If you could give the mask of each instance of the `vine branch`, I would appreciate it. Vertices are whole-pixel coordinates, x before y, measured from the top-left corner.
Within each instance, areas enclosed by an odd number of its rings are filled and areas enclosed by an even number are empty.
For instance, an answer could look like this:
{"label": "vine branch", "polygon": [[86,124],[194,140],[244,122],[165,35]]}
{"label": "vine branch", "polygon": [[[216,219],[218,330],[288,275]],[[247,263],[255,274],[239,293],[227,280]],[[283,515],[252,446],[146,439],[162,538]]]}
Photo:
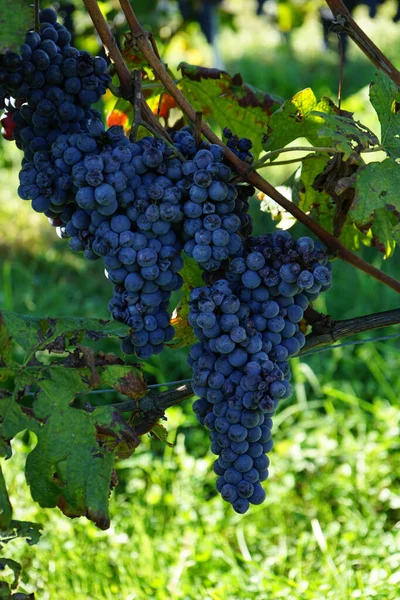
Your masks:
{"label": "vine branch", "polygon": [[[300,352],[299,356],[308,352],[313,348],[332,345],[339,340],[364,332],[400,324],[400,309],[381,312],[345,320],[333,320],[328,316],[314,312],[316,319],[313,323],[312,332],[307,336],[305,345]],[[121,412],[134,410],[138,408],[145,416],[148,411],[158,411],[162,413],[170,407],[180,403],[194,395],[190,384],[185,384],[174,390],[165,392],[154,396],[146,396],[138,401],[130,400],[126,402],[118,403],[111,405]]]}
{"label": "vine branch", "polygon": [[339,340],[356,334],[381,328],[395,325],[400,323],[400,309],[393,309],[393,310],[381,312],[349,319],[336,321],[327,316],[314,312],[315,317],[312,324],[312,332],[307,336],[305,345],[300,354],[302,354],[316,347],[333,344]]}
{"label": "vine branch", "polygon": [[[85,6],[103,45],[106,53],[114,66],[120,82],[122,97],[135,105],[134,92],[134,86],[131,74],[118,47],[117,43],[108,25],[101,12],[96,0],[82,0]],[[158,120],[148,106],[144,98],[141,98],[140,106],[142,119],[156,131],[165,138],[165,132]]]}
{"label": "vine branch", "polygon": [[364,32],[354,20],[342,0],[325,0],[331,10],[336,20],[336,31],[347,33],[351,39],[355,42],[360,49],[377,68],[386,73],[397,86],[400,86],[400,73],[392,63],[372,41]]}
{"label": "vine branch", "polygon": [[[247,173],[248,164],[240,160],[218,137],[203,120],[201,126],[202,133],[209,141],[222,147],[225,157],[237,172],[250,183],[269,196],[317,236],[327,247],[329,251],[358,269],[363,271],[394,290],[400,294],[400,282],[391,277],[348,250],[341,242],[308,216],[297,206],[285,197],[267,181],[256,172]],[[157,57],[148,41],[146,33],[141,26],[128,0],[119,0],[131,31],[132,38],[137,47],[153,70],[156,76],[164,85],[168,92],[175,100],[177,104],[194,125],[196,118],[196,112],[177,86]],[[96,0],[84,0],[87,2]]]}
{"label": "vine branch", "polygon": [[39,32],[40,25],[39,22],[39,13],[40,11],[39,0],[34,0],[34,30],[35,32]]}

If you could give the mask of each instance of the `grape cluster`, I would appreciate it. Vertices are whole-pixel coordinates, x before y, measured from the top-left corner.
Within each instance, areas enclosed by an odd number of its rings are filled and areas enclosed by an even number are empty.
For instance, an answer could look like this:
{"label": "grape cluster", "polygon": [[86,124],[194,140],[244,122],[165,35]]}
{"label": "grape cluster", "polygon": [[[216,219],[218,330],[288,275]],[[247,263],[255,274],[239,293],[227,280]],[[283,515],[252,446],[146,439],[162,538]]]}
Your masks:
{"label": "grape cluster", "polygon": [[232,133],[232,131],[228,128],[223,128],[223,135],[226,140],[226,144],[228,148],[242,160],[249,163],[253,162],[254,158],[253,154],[250,151],[252,147],[252,143],[250,139],[246,138],[240,138]]}
{"label": "grape cluster", "polygon": [[62,174],[55,183],[58,189],[60,205],[72,194],[74,198],[73,212],[69,203],[63,210],[66,223],[62,228],[61,234],[70,238],[70,248],[77,253],[83,251],[86,258],[92,261],[103,257],[107,277],[114,285],[114,293],[109,305],[113,318],[128,324],[133,332],[123,343],[123,350],[144,359],[162,351],[164,344],[173,338],[174,332],[167,309],[172,291],[179,289],[183,282],[179,272],[184,264],[180,256],[182,247],[177,228],[183,218],[181,207],[181,192],[170,169],[173,151],[162,142],[151,137],[143,138],[136,143],[130,142],[124,134],[122,127],[114,126],[105,131],[101,120],[87,120],[85,133],[75,133],[69,136],[59,136],[52,146],[50,153],[50,164],[55,164]]}
{"label": "grape cluster", "polygon": [[305,342],[305,337],[298,327],[309,302],[331,286],[331,276],[325,252],[308,237],[300,238],[297,242],[286,231],[250,239],[242,256],[231,261],[226,280],[220,280],[207,287],[192,290],[189,320],[199,341],[191,349],[188,360],[193,369],[193,390],[199,398],[192,407],[200,422],[210,430],[211,448],[218,457],[213,467],[218,476],[217,489],[238,513],[246,512],[251,504],[261,503],[266,496],[260,484],[268,477],[269,459],[264,455],[272,449],[271,433],[272,419],[279,401],[291,395],[289,358],[297,354]]}
{"label": "grape cluster", "polygon": [[183,208],[184,216],[183,227],[184,249],[187,254],[195,259],[205,272],[213,272],[228,264],[228,260],[235,256],[242,250],[243,242],[240,233],[242,228],[250,227],[246,213],[248,206],[247,200],[253,189],[249,186],[238,186],[231,183],[234,174],[230,167],[223,161],[223,152],[220,146],[202,142],[201,147],[197,148],[195,139],[188,129],[184,128],[174,136],[174,145],[186,157],[186,161],[176,167],[182,174],[177,186],[183,191]]}
{"label": "grape cluster", "polygon": [[[67,210],[67,215],[60,216],[68,202],[73,202],[74,198],[68,195],[65,182],[65,165],[61,160],[52,161],[50,152],[53,144],[61,137],[85,132],[88,119],[100,116],[98,112],[91,109],[91,105],[99,100],[111,78],[106,72],[107,64],[103,57],[95,57],[70,45],[71,36],[64,26],[57,23],[57,14],[51,9],[44,9],[39,16],[41,24],[39,33],[32,31],[27,32],[20,54],[6,52],[0,59],[0,96],[7,112],[2,116],[7,126],[6,133],[8,138],[13,137],[18,147],[24,151],[18,194],[25,200],[32,200],[32,208],[61,223],[67,218],[73,208]],[[11,113],[13,126],[9,122]]]}
{"label": "grape cluster", "polygon": [[[67,29],[57,22],[57,13],[51,9],[43,9],[38,16],[41,26],[39,32],[31,31],[27,32],[19,54],[7,51],[0,58],[0,96],[3,98],[8,95],[18,99],[26,100],[33,90],[44,90],[55,87],[63,91],[64,97],[60,103],[55,102],[56,110],[48,114],[38,114],[44,118],[52,119],[54,124],[60,125],[75,118],[73,109],[70,105],[88,106],[98,101],[108,85],[110,78],[106,72],[107,62],[101,57],[93,57],[87,52],[78,50],[70,45],[71,36]],[[35,127],[42,127],[39,122]]]}

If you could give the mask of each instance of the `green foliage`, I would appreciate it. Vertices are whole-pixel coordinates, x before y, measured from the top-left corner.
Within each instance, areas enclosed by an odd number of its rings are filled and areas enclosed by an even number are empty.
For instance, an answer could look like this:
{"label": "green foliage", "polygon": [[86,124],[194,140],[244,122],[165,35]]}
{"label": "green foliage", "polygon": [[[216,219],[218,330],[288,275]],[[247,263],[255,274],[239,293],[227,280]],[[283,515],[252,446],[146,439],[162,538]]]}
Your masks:
{"label": "green foliage", "polygon": [[395,159],[400,157],[400,115],[399,111],[400,105],[400,95],[399,90],[394,82],[385,74],[381,72],[376,72],[374,81],[370,84],[370,101],[376,112],[381,125],[381,145],[390,156]]}
{"label": "green foliage", "polygon": [[376,137],[364,127],[353,120],[349,114],[342,115],[329,98],[323,98],[318,102],[311,88],[307,88],[297,94],[274,112],[268,123],[265,141],[263,145],[264,150],[269,151],[278,149],[301,137],[305,138],[314,146],[335,148],[337,152],[343,153],[346,160],[356,148],[360,151],[378,143]]}
{"label": "green foliage", "polygon": [[[67,516],[74,517],[84,515],[102,528],[109,527],[108,500],[111,487],[113,463],[116,456],[129,456],[139,444],[139,439],[134,430],[114,408],[107,406],[84,410],[75,403],[76,396],[99,386],[110,386],[133,398],[139,398],[145,394],[146,386],[139,370],[133,364],[126,364],[112,355],[95,355],[93,351],[80,345],[84,336],[96,339],[111,336],[122,337],[127,331],[126,327],[113,323],[90,319],[44,319],[20,316],[13,313],[3,312],[0,322],[0,379],[12,385],[8,392],[0,397],[0,453],[7,458],[11,457],[10,441],[21,431],[30,430],[37,436],[38,443],[26,460],[26,476],[34,500],[44,507],[58,506]],[[13,357],[13,341],[24,349],[19,363]],[[27,401],[26,389],[35,389],[33,401]]]}
{"label": "green foliage", "polygon": [[254,155],[258,155],[261,149],[261,136],[267,125],[269,116],[283,101],[276,96],[271,95],[256,89],[244,83],[240,75],[231,76],[224,71],[212,69],[181,63],[178,68],[182,71],[182,78],[179,83],[180,88],[186,97],[197,111],[201,111],[205,120],[209,121],[213,126],[218,125],[221,129],[228,127],[240,137],[251,137],[253,141]]}
{"label": "green foliage", "polygon": [[400,212],[400,202],[398,193],[400,182],[400,166],[392,159],[389,158],[380,163],[373,162],[369,164],[363,169],[359,171],[355,185],[357,192],[356,198],[351,210],[352,217],[361,225],[369,223],[375,210],[382,208],[388,209],[392,211]]}
{"label": "green foliage", "polygon": [[182,348],[195,343],[196,339],[192,327],[188,324],[190,294],[192,289],[203,285],[202,273],[198,264],[195,260],[187,256],[184,256],[184,266],[180,273],[184,281],[182,289],[183,295],[174,311],[171,322],[175,330],[175,337],[170,346],[174,348]]}
{"label": "green foliage", "polygon": [[13,0],[13,3],[6,0],[0,0],[0,53],[7,49],[14,51],[18,51],[24,39],[25,32],[33,26],[34,15],[33,10],[33,4],[28,0]]}
{"label": "green foliage", "polygon": [[[163,600],[245,598],[251,600],[286,598],[293,600],[350,600],[362,589],[365,597],[397,600],[397,577],[400,566],[397,548],[400,541],[398,527],[399,408],[391,404],[387,391],[381,384],[382,366],[390,367],[387,384],[396,395],[400,384],[396,349],[386,342],[374,347],[344,349],[294,362],[294,384],[297,392],[293,400],[279,411],[273,433],[276,444],[271,454],[271,472],[265,504],[244,517],[235,515],[216,495],[211,465],[213,457],[207,451],[206,435],[195,428],[189,405],[168,410],[170,437],[176,444],[173,449],[165,448],[156,440],[142,443],[132,458],[116,465],[120,483],[111,501],[112,529],[104,532],[85,522],[69,522],[54,513],[35,510],[34,516],[46,519],[43,543],[38,549],[15,546],[14,557],[22,562],[29,575],[30,590],[37,590],[37,595],[62,597],[71,600],[79,596],[111,600],[116,597]],[[27,502],[27,490],[19,484],[18,476],[26,447],[16,441],[16,465],[7,472],[12,497]],[[55,564],[57,568],[49,571],[48,564]]]}

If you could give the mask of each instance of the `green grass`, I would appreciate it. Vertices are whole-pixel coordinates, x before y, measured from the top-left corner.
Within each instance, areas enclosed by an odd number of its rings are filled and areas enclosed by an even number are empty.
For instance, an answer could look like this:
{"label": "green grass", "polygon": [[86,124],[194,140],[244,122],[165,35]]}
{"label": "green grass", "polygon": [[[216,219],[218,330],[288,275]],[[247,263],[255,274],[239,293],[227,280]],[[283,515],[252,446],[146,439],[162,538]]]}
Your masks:
{"label": "green grass", "polygon": [[[297,359],[294,365],[296,395],[275,418],[271,474],[264,505],[254,508],[245,516],[237,516],[216,496],[210,458],[203,433],[194,431],[194,419],[179,407],[169,411],[168,428],[176,446],[171,449],[146,440],[134,456],[118,465],[120,484],[111,500],[112,528],[102,533],[83,520],[68,521],[56,511],[40,510],[32,506],[22,473],[24,446],[20,440],[14,443],[15,456],[6,466],[5,473],[16,509],[16,518],[38,519],[45,527],[43,537],[37,546],[31,548],[19,542],[13,544],[13,558],[21,561],[29,590],[37,590],[39,598],[140,599],[254,599],[287,598],[301,600],[365,598],[397,599],[400,563],[399,543],[400,496],[398,492],[400,459],[399,427],[400,409],[390,403],[378,377],[370,375],[369,385],[375,387],[372,401],[356,395],[351,381],[343,380],[333,382]],[[356,371],[378,357],[362,349],[350,357],[341,357]],[[394,395],[400,384],[398,369],[388,369],[389,383]],[[381,345],[375,352],[384,351],[396,366],[396,353]]]}
{"label": "green grass", "polygon": [[[168,411],[169,438],[177,443],[172,449],[146,437],[134,456],[116,465],[120,482],[111,498],[112,527],[104,533],[83,519],[69,521],[57,510],[43,510],[33,504],[22,472],[26,454],[35,442],[25,434],[13,442],[14,456],[3,465],[17,519],[37,520],[45,526],[39,545],[31,547],[19,539],[5,548],[5,555],[22,562],[24,590],[36,592],[38,600],[104,600],[120,598],[127,600],[325,600],[398,600],[400,593],[400,441],[400,374],[399,341],[392,340],[335,350],[292,361],[294,395],[279,408],[274,424],[275,447],[271,454],[271,477],[265,484],[267,501],[243,516],[235,515],[216,493],[206,433],[197,424],[188,403]],[[7,144],[6,151],[11,164],[4,164],[0,176],[0,308],[28,314],[50,316],[80,315],[106,318],[110,287],[104,277],[100,263],[89,263],[67,251],[67,242],[58,239],[45,219],[16,197],[18,154]],[[318,55],[319,39],[314,21],[295,33],[290,48],[279,44],[275,34],[266,35],[263,23],[252,21],[248,27],[241,27],[237,38],[224,33],[221,46],[230,71],[240,70],[248,82],[285,97],[311,84],[318,94],[328,93],[334,97],[337,83],[336,57],[332,54]],[[333,264],[334,287],[326,297],[319,300],[317,308],[340,319],[398,307],[397,295],[351,267],[336,260]],[[365,101],[366,93],[353,95],[368,82],[373,71],[357,50],[352,48],[345,75],[345,107],[358,110],[356,117],[375,127],[374,116]],[[184,351],[169,351],[149,361],[145,368],[149,382],[162,382],[190,377]],[[398,56],[397,29],[385,18],[373,33],[394,61]],[[399,254],[385,263],[375,251],[363,249],[364,256],[397,278],[400,265]],[[272,229],[270,217],[259,213],[256,199],[253,204],[257,234]],[[288,173],[271,170],[271,182],[280,184]],[[370,32],[371,25],[361,10],[362,25]],[[293,231],[299,235],[305,232],[298,226]],[[119,351],[112,343],[105,350]]]}

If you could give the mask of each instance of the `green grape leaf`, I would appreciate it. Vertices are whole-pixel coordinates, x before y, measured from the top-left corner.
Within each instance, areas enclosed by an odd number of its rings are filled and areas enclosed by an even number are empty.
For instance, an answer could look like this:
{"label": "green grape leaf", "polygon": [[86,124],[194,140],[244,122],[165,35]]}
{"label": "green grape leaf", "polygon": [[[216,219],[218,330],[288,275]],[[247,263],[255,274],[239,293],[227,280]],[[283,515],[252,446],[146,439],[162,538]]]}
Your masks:
{"label": "green grape leaf", "polygon": [[337,152],[343,153],[343,159],[347,160],[356,148],[357,151],[378,145],[379,141],[371,131],[359,122],[355,122],[351,116],[337,115],[329,114],[314,110],[311,114],[312,117],[318,116],[322,118],[324,123],[319,126],[317,133],[318,137],[329,140]]}
{"label": "green grape leaf", "polygon": [[378,142],[375,136],[367,129],[354,121],[349,113],[339,113],[339,110],[330,99],[325,97],[318,101],[311,89],[307,88],[297,94],[274,112],[269,121],[263,145],[264,151],[272,151],[283,147],[300,137],[306,138],[313,146],[335,148],[336,151],[345,153],[346,158],[358,147],[358,149],[376,145]]}
{"label": "green grape leaf", "polygon": [[400,181],[400,165],[390,158],[386,158],[383,162],[374,162],[370,163],[358,173],[355,184],[356,194],[354,203],[350,210],[350,213],[353,219],[360,227],[368,224],[372,221],[375,211],[382,208],[388,210],[400,212],[400,199],[399,195]]}
{"label": "green grape leaf", "polygon": [[317,176],[323,172],[330,158],[329,156],[321,154],[309,154],[303,159],[301,171],[299,191],[299,206],[303,211],[307,213],[313,208],[328,204],[330,203],[330,198],[328,194],[324,192],[319,192],[312,186]]}
{"label": "green grape leaf", "polygon": [[174,447],[174,443],[168,441],[167,437],[168,435],[168,431],[165,426],[159,423],[158,423],[151,429],[150,433],[159,440],[169,447]]}
{"label": "green grape leaf", "polygon": [[175,339],[171,342],[170,347],[176,349],[191,345],[196,342],[196,338],[191,327],[188,322],[190,294],[192,289],[203,286],[202,271],[195,260],[185,255],[183,268],[180,272],[184,282],[182,290],[184,295],[175,309],[171,319],[171,323],[176,331]]}
{"label": "green grape leaf", "polygon": [[0,0],[0,53],[8,49],[19,53],[20,47],[23,43],[26,31],[33,27],[34,19],[33,3],[28,0],[13,0],[13,3],[6,0]]}
{"label": "green grape leaf", "polygon": [[212,69],[181,63],[178,67],[182,72],[183,77],[179,83],[180,88],[186,97],[197,111],[201,111],[204,119],[214,125],[219,125],[222,129],[228,126],[237,136],[252,138],[254,155],[257,156],[261,150],[261,138],[267,126],[270,115],[283,102],[280,98],[260,91],[255,88],[244,83],[240,75],[231,76],[224,71]]}
{"label": "green grape leaf", "polygon": [[112,337],[123,338],[129,334],[129,326],[114,321],[97,319],[68,317],[55,319],[26,316],[3,310],[0,314],[0,356],[3,361],[10,360],[10,338],[24,349],[25,355],[29,356],[36,351],[47,349],[62,351],[69,343],[80,342],[85,335],[91,339],[96,340],[106,337]]}
{"label": "green grape leaf", "polygon": [[376,72],[375,79],[370,86],[370,100],[376,112],[380,122],[381,128],[381,144],[387,153],[394,158],[400,158],[400,94],[399,89],[393,81],[383,72]]}
{"label": "green grape leaf", "polygon": [[18,432],[28,429],[36,434],[38,442],[26,459],[26,476],[33,499],[43,507],[58,507],[69,517],[85,516],[102,529],[109,527],[108,499],[112,485],[114,460],[116,456],[126,456],[132,453],[140,441],[134,431],[113,407],[103,406],[87,411],[74,407],[73,402],[77,393],[90,390],[90,370],[49,367],[41,372],[44,378],[40,380],[40,389],[36,395],[31,407],[23,406],[14,398],[0,398],[0,411],[1,417],[0,434],[7,457],[11,454],[9,442]]}
{"label": "green grape leaf", "polygon": [[7,326],[0,312],[0,365],[8,365],[12,364],[11,336],[9,334]]}
{"label": "green grape leaf", "polygon": [[[324,113],[337,111],[336,107],[329,99],[325,98],[318,102],[313,92],[309,87],[299,92],[275,111],[270,117],[263,146],[265,151],[271,151],[285,146],[299,137],[304,137],[310,140],[316,138],[319,126],[324,123],[322,118],[316,116],[311,118],[312,111],[317,110]],[[325,145],[323,140],[318,140],[320,145]],[[327,145],[329,140],[325,140]]]}
{"label": "green grape leaf", "polygon": [[8,529],[0,529],[0,550],[6,544],[17,538],[24,538],[29,545],[33,545],[37,544],[41,536],[43,528],[42,524],[26,521],[11,520]]}
{"label": "green grape leaf", "polygon": [[[14,389],[4,391],[0,396],[0,455],[10,459],[12,453],[10,442],[17,433],[26,430],[32,431],[37,437],[37,445],[28,456],[25,471],[33,499],[43,507],[59,507],[66,516],[74,517],[85,515],[101,528],[109,527],[108,498],[115,479],[113,468],[115,457],[123,458],[131,455],[139,444],[139,435],[114,407],[106,405],[95,407],[86,402],[84,394],[94,388],[111,387],[135,400],[145,396],[146,384],[138,365],[127,363],[113,354],[97,353],[79,343],[84,335],[96,339],[106,336],[119,336],[127,333],[127,328],[109,322],[90,319],[45,319],[26,317],[5,311],[2,315],[3,331],[2,339],[7,341],[7,349],[12,342],[22,345],[25,337],[27,355],[23,364],[15,363],[0,367],[0,379],[14,379]],[[11,515],[4,512],[2,518],[9,521]],[[29,389],[35,389],[33,396]]]}
{"label": "green grape leaf", "polygon": [[391,212],[384,208],[379,208],[374,211],[374,217],[371,228],[371,232],[374,246],[380,250],[386,259],[393,255],[397,243],[400,241],[397,235],[397,239],[394,231],[394,227],[398,222],[398,218]]}

